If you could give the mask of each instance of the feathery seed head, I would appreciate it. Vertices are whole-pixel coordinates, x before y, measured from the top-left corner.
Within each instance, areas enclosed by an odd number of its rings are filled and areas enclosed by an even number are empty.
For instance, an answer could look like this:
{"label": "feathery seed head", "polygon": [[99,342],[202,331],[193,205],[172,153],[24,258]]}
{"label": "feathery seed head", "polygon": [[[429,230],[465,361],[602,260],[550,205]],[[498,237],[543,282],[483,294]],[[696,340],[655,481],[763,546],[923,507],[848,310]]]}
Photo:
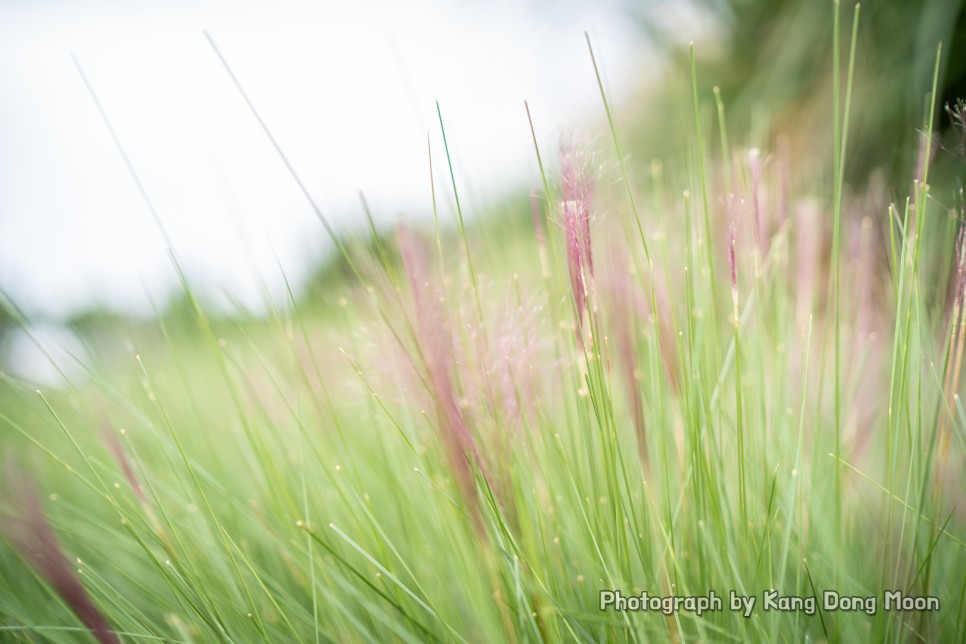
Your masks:
{"label": "feathery seed head", "polygon": [[486,477],[486,469],[461,408],[455,385],[455,361],[453,341],[445,306],[445,297],[432,295],[439,292],[429,273],[425,249],[407,228],[401,226],[397,234],[397,244],[411,290],[415,317],[413,328],[416,355],[412,360],[424,374],[424,380],[436,409],[439,433],[461,492],[469,505],[477,528],[482,530],[482,520],[471,467],[473,462]]}
{"label": "feathery seed head", "polygon": [[[594,275],[590,222],[592,214],[593,179],[589,166],[589,160],[568,140],[561,145],[561,177],[560,181],[562,201],[560,207],[565,236],[565,248],[572,293],[574,298],[578,330],[578,334],[584,314],[587,309],[587,298]],[[582,338],[578,337],[578,341],[582,342]]]}

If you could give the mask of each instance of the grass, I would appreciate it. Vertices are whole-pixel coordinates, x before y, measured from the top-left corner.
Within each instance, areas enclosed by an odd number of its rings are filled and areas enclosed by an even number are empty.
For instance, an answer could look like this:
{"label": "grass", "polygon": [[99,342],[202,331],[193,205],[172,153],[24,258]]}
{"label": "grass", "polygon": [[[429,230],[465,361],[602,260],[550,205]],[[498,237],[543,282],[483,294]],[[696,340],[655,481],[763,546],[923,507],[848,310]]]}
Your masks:
{"label": "grass", "polygon": [[[593,60],[612,150],[566,144],[556,166],[526,106],[543,193],[530,204],[512,202],[504,219],[465,221],[439,108],[440,130],[455,207],[451,225],[432,177],[433,229],[381,233],[371,222],[367,238],[338,240],[348,271],[329,278],[325,303],[290,296],[263,316],[214,317],[181,272],[189,324],[158,311],[152,323],[118,325],[63,388],[46,388],[0,373],[0,441],[8,458],[0,503],[0,634],[13,640],[320,641],[802,641],[962,641],[966,635],[966,537],[962,499],[966,414],[957,394],[964,342],[962,247],[950,241],[963,220],[962,201],[929,184],[929,154],[910,183],[862,193],[845,182],[859,11],[854,10],[844,84],[840,78],[840,22],[836,4],[831,145],[825,180],[790,191],[782,181],[810,159],[745,149],[728,129],[727,95],[700,92],[692,46],[686,118],[668,124],[682,152],[644,168],[622,150],[621,131]],[[721,611],[600,611],[602,589],[635,596],[719,595]],[[938,611],[885,611],[886,591],[939,598]],[[876,610],[827,610],[823,592],[876,599]],[[926,141],[936,129],[938,58],[922,118]],[[819,599],[786,613],[766,606],[763,592]],[[748,615],[730,608],[731,593],[757,598]],[[298,174],[275,146],[300,188]]]}

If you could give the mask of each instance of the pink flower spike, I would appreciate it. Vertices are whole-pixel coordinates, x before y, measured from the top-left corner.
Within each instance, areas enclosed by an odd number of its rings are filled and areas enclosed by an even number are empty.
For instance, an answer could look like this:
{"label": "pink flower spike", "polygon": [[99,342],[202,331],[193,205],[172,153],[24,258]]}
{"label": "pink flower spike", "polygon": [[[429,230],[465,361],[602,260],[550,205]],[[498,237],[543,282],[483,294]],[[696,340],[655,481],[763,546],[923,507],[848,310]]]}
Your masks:
{"label": "pink flower spike", "polygon": [[587,166],[571,143],[565,142],[561,147],[561,212],[565,234],[565,245],[572,292],[574,299],[578,330],[578,343],[583,344],[580,329],[587,306],[587,295],[593,284],[594,272],[590,223],[593,182]]}
{"label": "pink flower spike", "polygon": [[581,159],[579,154],[572,144],[567,143],[562,146],[561,155],[561,189],[563,204],[570,207],[577,232],[576,236],[579,241],[579,254],[583,264],[590,276],[594,275],[594,265],[592,253],[590,226],[593,185],[589,170],[585,161]]}
{"label": "pink flower spike", "polygon": [[115,431],[109,428],[105,428],[103,432],[104,439],[122,470],[128,482],[138,499],[142,504],[146,502],[146,497],[143,488],[135,474],[130,461]]}
{"label": "pink flower spike", "polygon": [[489,481],[488,473],[469,426],[461,411],[454,382],[455,360],[453,338],[442,297],[433,297],[437,287],[431,281],[424,250],[417,237],[401,225],[397,234],[398,248],[411,289],[415,314],[414,336],[417,353],[426,377],[425,382],[436,409],[440,438],[446,450],[457,484],[469,505],[475,526],[482,534],[483,526],[481,510],[474,482],[472,467],[474,463],[484,478]]}
{"label": "pink flower spike", "polygon": [[19,506],[8,516],[1,515],[0,531],[23,555],[34,568],[58,594],[97,640],[103,644],[121,644],[119,639],[74,573],[73,567],[62,549],[52,528],[44,513],[36,489],[24,471],[14,464],[8,463],[6,469],[7,474],[3,492],[4,501],[14,502]]}
{"label": "pink flower spike", "polygon": [[571,201],[565,201],[562,206],[564,224],[566,240],[566,254],[572,290],[575,302],[576,315],[579,326],[583,319],[583,315],[586,308],[586,293],[585,289],[579,227],[575,203]]}

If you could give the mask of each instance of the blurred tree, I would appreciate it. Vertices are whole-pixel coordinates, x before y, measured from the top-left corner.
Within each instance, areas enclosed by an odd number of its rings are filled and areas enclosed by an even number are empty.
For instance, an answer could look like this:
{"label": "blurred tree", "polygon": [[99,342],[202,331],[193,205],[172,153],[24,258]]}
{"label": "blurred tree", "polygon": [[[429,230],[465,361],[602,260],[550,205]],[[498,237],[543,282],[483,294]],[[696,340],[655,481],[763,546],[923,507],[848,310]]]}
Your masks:
{"label": "blurred tree", "polygon": [[[793,154],[831,160],[831,86],[831,43],[833,8],[832,0],[694,0],[694,6],[718,24],[719,47],[698,43],[699,56],[708,48],[716,53],[701,57],[699,75],[704,97],[712,84],[720,86],[728,108],[729,128],[733,128],[737,139],[772,148],[776,135],[788,136]],[[926,95],[930,89],[937,44],[943,44],[936,124],[947,129],[950,125],[941,107],[966,93],[966,17],[962,0],[927,0],[919,3],[902,0],[878,0],[861,5],[847,171],[852,182],[861,182],[875,168],[884,168],[892,180],[910,177],[915,159],[914,151],[924,115]],[[648,33],[660,44],[681,54],[680,35],[661,20],[671,3],[659,2],[633,6],[631,10],[641,19]],[[842,29],[842,78],[844,82],[854,4],[843,1],[840,10]]]}

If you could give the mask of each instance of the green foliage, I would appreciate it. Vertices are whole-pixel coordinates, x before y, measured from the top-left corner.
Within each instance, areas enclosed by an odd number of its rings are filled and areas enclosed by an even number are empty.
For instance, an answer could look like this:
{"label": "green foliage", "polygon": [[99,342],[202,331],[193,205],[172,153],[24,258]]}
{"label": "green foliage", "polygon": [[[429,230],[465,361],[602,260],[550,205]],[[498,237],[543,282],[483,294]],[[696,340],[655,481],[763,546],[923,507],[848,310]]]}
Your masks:
{"label": "green foliage", "polygon": [[[898,183],[860,193],[845,180],[849,164],[869,164],[853,129],[875,106],[874,96],[861,92],[862,41],[849,10],[834,20],[835,54],[826,36],[815,36],[816,59],[832,61],[824,160],[744,150],[762,142],[746,131],[725,130],[734,111],[726,91],[712,93],[694,64],[667,138],[680,144],[664,163],[643,167],[624,156],[620,118],[598,79],[610,141],[594,158],[575,151],[551,172],[538,123],[532,125],[545,193],[535,207],[519,198],[497,220],[464,221],[461,210],[436,213],[454,221],[433,231],[339,240],[346,254],[319,272],[306,296],[270,308],[265,318],[213,316],[191,287],[148,327],[109,322],[120,350],[60,389],[42,388],[0,373],[0,442],[11,457],[0,499],[0,634],[20,640],[73,641],[89,637],[59,572],[35,558],[63,562],[122,640],[206,641],[803,641],[962,641],[966,631],[966,533],[961,495],[966,457],[966,416],[958,397],[964,330],[961,277],[966,257],[954,240],[964,212],[926,162]],[[751,618],[734,611],[625,613],[599,610],[599,592],[611,588],[628,595],[754,595],[759,599]],[[774,588],[784,595],[813,596],[827,590],[879,599],[876,615],[853,611],[781,612],[766,610],[761,592]],[[939,612],[888,612],[881,608],[885,589],[940,598]],[[933,87],[928,104],[910,87],[923,133],[937,129],[939,61],[918,86]],[[915,159],[906,130],[880,132],[883,145]],[[784,180],[802,165],[811,171],[792,191]],[[59,547],[39,538],[49,521]],[[595,171],[594,191],[576,183]],[[89,315],[74,326],[92,334]]]}

